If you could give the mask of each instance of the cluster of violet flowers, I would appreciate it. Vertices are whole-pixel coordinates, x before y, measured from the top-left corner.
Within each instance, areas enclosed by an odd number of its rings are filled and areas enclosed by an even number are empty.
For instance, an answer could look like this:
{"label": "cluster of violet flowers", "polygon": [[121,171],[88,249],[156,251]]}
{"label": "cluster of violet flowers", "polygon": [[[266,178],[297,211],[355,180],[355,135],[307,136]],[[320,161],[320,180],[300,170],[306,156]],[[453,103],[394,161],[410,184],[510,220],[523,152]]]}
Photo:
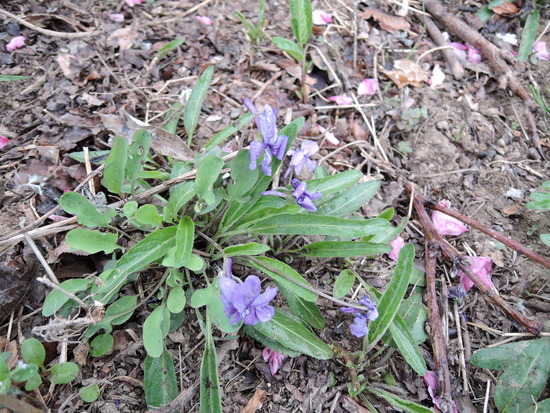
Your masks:
{"label": "cluster of violet flowers", "polygon": [[[264,105],[263,111],[260,113],[256,107],[249,99],[245,99],[244,104],[255,117],[256,125],[262,136],[263,142],[255,141],[251,142],[250,147],[250,170],[256,170],[258,159],[263,155],[261,164],[263,173],[267,176],[272,176],[272,165],[273,157],[282,160],[285,154],[288,143],[288,137],[284,135],[279,135],[276,123],[278,111],[268,104]],[[306,140],[302,142],[300,149],[292,149],[287,152],[292,156],[290,161],[289,168],[283,177],[287,178],[293,168],[298,176],[305,167],[313,173],[318,163],[310,158],[319,150],[317,143],[310,140]],[[290,182],[294,190],[292,193],[298,205],[310,212],[315,212],[317,209],[312,202],[321,197],[321,192],[311,192],[307,190],[307,184],[295,178]],[[263,191],[261,195],[271,195],[285,197],[285,193],[278,190]]]}

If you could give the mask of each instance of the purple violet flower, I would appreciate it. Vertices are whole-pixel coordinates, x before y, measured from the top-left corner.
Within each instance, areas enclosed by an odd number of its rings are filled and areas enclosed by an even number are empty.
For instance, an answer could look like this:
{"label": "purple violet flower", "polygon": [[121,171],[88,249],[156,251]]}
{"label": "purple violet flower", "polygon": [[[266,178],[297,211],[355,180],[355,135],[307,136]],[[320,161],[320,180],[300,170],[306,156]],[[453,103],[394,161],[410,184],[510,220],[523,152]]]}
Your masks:
{"label": "purple violet flower", "polygon": [[243,283],[239,283],[232,277],[222,277],[219,283],[221,294],[221,299],[226,316],[230,319],[231,324],[235,324],[244,319],[244,324],[250,325],[254,325],[260,322],[267,322],[274,316],[274,308],[268,304],[273,299],[277,293],[279,289],[270,287],[266,288],[265,292],[261,294],[261,283],[259,278],[254,275],[249,275]]}
{"label": "purple violet flower", "polygon": [[377,308],[375,303],[369,299],[367,295],[363,295],[358,303],[364,306],[369,310],[366,313],[361,310],[356,308],[342,307],[340,309],[341,311],[354,314],[354,320],[350,327],[351,332],[354,336],[359,337],[363,337],[368,334],[368,321],[373,321],[377,319],[379,315]]}
{"label": "purple violet flower", "polygon": [[311,212],[315,212],[317,209],[312,201],[316,200],[323,195],[319,192],[315,192],[313,193],[307,190],[307,184],[304,182],[302,182],[295,178],[291,183],[295,190],[291,193],[296,199],[297,204],[303,208]]}
{"label": "purple violet flower", "polygon": [[305,165],[312,173],[317,165],[317,162],[309,158],[312,156],[320,149],[317,143],[311,140],[304,140],[301,145],[301,149],[292,150],[294,149],[288,150],[288,154],[292,156],[289,166],[285,175],[285,179],[289,174],[293,166],[296,176],[300,174]]}
{"label": "purple violet flower", "polygon": [[277,114],[277,110],[272,108],[269,104],[264,105],[263,113],[260,114],[253,103],[249,99],[245,99],[244,104],[255,116],[256,124],[261,133],[264,140],[263,142],[253,141],[250,145],[250,170],[255,170],[257,165],[257,160],[263,152],[264,156],[262,163],[262,170],[266,176],[271,176],[271,164],[273,155],[279,160],[283,159],[288,141],[288,137],[284,135],[277,135],[277,128],[276,124]]}

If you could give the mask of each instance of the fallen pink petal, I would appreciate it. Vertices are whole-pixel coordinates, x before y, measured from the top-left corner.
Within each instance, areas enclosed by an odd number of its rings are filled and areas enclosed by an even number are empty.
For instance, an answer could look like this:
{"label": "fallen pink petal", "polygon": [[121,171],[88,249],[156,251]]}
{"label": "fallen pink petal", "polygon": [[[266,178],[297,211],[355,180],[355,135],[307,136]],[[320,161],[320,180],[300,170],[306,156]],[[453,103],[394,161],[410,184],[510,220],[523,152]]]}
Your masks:
{"label": "fallen pink petal", "polygon": [[550,52],[548,51],[546,42],[540,41],[538,41],[534,43],[532,51],[534,52],[537,57],[538,58],[542,60],[550,60]]}
{"label": "fallen pink petal", "polygon": [[9,143],[9,139],[8,139],[5,137],[0,135],[0,149],[1,149]]}
{"label": "fallen pink petal", "polygon": [[327,12],[323,10],[314,10],[312,13],[312,21],[314,25],[325,25],[332,22],[332,14]]}
{"label": "fallen pink petal", "polygon": [[[424,381],[428,389],[428,392],[434,404],[438,409],[442,410],[442,405],[443,399],[438,396],[439,388],[440,388],[439,381],[438,377],[433,371],[427,370],[423,378]],[[453,400],[453,413],[458,413],[458,410]]]}
{"label": "fallen pink petal", "polygon": [[344,106],[349,105],[351,105],[353,102],[352,98],[346,96],[342,96],[338,95],[338,96],[329,97],[328,100],[334,102],[338,105]]}
{"label": "fallen pink petal", "polygon": [[273,350],[268,347],[265,347],[262,353],[262,358],[263,356],[264,361],[268,361],[270,367],[270,371],[273,377],[275,375],[281,366],[284,359],[285,359],[289,356],[284,355]]}
{"label": "fallen pink petal", "polygon": [[459,42],[452,42],[448,44],[453,47],[456,55],[462,60],[467,60],[471,63],[477,63],[481,62],[482,57],[479,50],[473,46],[469,44],[463,44]]}
{"label": "fallen pink petal", "polygon": [[[468,267],[471,271],[478,275],[487,287],[492,287],[493,285],[491,278],[492,264],[492,259],[487,257],[474,257],[468,256],[464,258],[467,258],[471,263]],[[463,272],[459,270],[458,274],[466,292],[470,290],[474,284],[472,280]]]}
{"label": "fallen pink petal", "polygon": [[324,133],[325,143],[326,143],[331,146],[338,146],[340,145],[340,141],[332,132],[328,132],[325,128],[318,124],[319,132]]}
{"label": "fallen pink petal", "polygon": [[[434,224],[436,230],[440,235],[445,236],[447,235],[456,236],[460,235],[464,232],[469,231],[467,227],[463,223],[457,219],[443,213],[439,211],[434,211],[432,214],[432,220]],[[451,204],[450,201],[442,200],[437,204],[450,209]]]}
{"label": "fallen pink petal", "polygon": [[201,23],[205,25],[212,25],[213,23],[213,22],[209,17],[205,16],[196,16],[196,19]]}
{"label": "fallen pink petal", "polygon": [[146,0],[125,0],[125,1],[128,6],[133,7],[135,5],[137,5],[142,3]]}
{"label": "fallen pink petal", "polygon": [[399,252],[404,245],[405,245],[405,241],[402,237],[398,236],[389,244],[393,248],[391,252],[389,254],[388,252],[388,257],[393,260],[396,261],[398,260],[398,256]]}
{"label": "fallen pink petal", "polygon": [[25,40],[26,40],[24,36],[18,36],[13,38],[12,38],[6,46],[6,50],[8,51],[12,51],[21,47],[25,44]]}
{"label": "fallen pink petal", "polygon": [[441,69],[440,65],[436,64],[434,67],[430,81],[430,86],[431,88],[435,88],[443,83],[445,79],[445,75],[443,71]]}
{"label": "fallen pink petal", "polygon": [[364,95],[369,96],[371,96],[377,93],[378,89],[378,84],[377,80],[373,78],[368,78],[370,79],[363,79],[359,85],[357,90],[357,94],[360,96]]}
{"label": "fallen pink petal", "polygon": [[123,22],[125,19],[124,14],[120,13],[113,13],[109,15],[109,18],[114,21],[119,22]]}
{"label": "fallen pink petal", "polygon": [[467,59],[470,63],[472,63],[476,64],[481,62],[482,58],[480,51],[473,46],[468,44],[466,44],[468,56]]}

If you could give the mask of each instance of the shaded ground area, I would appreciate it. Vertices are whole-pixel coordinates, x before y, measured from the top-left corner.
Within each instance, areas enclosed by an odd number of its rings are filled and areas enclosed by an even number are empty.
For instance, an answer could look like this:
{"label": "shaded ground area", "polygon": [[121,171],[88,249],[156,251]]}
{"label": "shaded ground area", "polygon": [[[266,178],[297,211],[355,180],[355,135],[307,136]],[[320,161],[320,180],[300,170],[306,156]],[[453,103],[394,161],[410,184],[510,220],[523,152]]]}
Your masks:
{"label": "shaded ground area", "polygon": [[[544,255],[549,253],[537,235],[549,231],[549,216],[525,209],[531,193],[549,178],[549,165],[535,146],[525,122],[523,101],[500,86],[488,61],[465,63],[465,77],[455,80],[435,47],[417,13],[410,11],[402,19],[394,16],[400,10],[383,2],[360,3],[356,10],[352,1],[314,2],[314,7],[333,12],[333,24],[315,27],[309,52],[313,63],[308,104],[299,102],[299,66],[266,38],[259,47],[253,46],[232,11],[236,9],[254,21],[257,5],[242,1],[155,1],[151,7],[144,4],[131,8],[121,1],[9,1],[0,8],[55,33],[41,33],[1,14],[0,47],[0,74],[29,76],[24,81],[0,83],[0,133],[11,141],[0,151],[0,233],[5,241],[23,225],[29,225],[56,206],[62,192],[74,189],[87,174],[83,164],[67,156],[73,151],[109,149],[114,136],[129,136],[145,125],[160,125],[173,103],[184,100],[206,66],[216,66],[191,150],[197,153],[208,139],[246,112],[241,100],[251,97],[259,107],[266,102],[279,109],[282,118],[304,116],[307,122],[297,138],[316,140],[321,148],[317,158],[330,172],[360,169],[368,180],[381,179],[383,187],[377,197],[362,210],[369,218],[392,206],[400,218],[408,215],[410,205],[402,186],[409,180],[433,200],[449,199],[457,210],[503,232]],[[303,356],[287,360],[274,378],[261,356],[262,346],[244,335],[237,340],[219,341],[219,367],[225,412],[240,412],[254,396],[263,398],[263,412],[367,412],[347,394],[348,371],[343,360],[319,361]],[[142,324],[152,309],[145,304],[132,319],[116,332],[113,352],[99,358],[90,357],[77,335],[70,338],[68,357],[82,367],[75,386],[57,386],[52,394],[41,388],[43,400],[54,411],[142,412],[147,410],[143,388],[143,361],[146,355],[140,338]],[[472,290],[461,310],[441,300],[447,327],[453,390],[461,412],[481,411],[490,372],[470,365],[460,368],[460,357],[508,338],[503,335],[522,331],[482,295]],[[549,309],[548,271],[473,229],[452,244],[463,254],[492,257],[494,264],[493,281],[500,293],[525,315],[541,324],[547,321]],[[3,338],[10,331],[7,342],[30,337],[32,328],[49,323],[39,312],[48,289],[32,279],[45,271],[24,241],[3,244],[0,287],[12,289],[0,311]],[[359,367],[371,384],[427,406],[433,405],[423,382],[396,351],[385,348]],[[192,311],[181,329],[169,335],[168,347],[177,363],[176,370],[187,412],[198,411],[198,380],[204,337]],[[107,258],[100,254],[81,256],[70,253],[61,228],[36,241],[59,280],[100,273]],[[327,342],[353,352],[361,349],[361,341],[349,334],[349,318],[330,301],[320,300],[328,326],[318,334]],[[419,76],[429,78],[436,63],[447,72],[444,83],[432,89],[425,83],[398,85],[387,77],[398,60],[407,58],[419,65]],[[304,262],[292,263],[315,286],[328,292],[344,262]],[[395,264],[387,258],[354,261],[354,269],[372,286],[384,290]],[[267,36],[291,37],[288,4],[281,1],[267,1]],[[544,90],[549,85],[550,61],[514,65],[516,79]],[[158,135],[152,146],[163,169],[166,158],[187,159],[189,150],[173,136]],[[379,90],[374,96],[358,96],[358,107],[339,107],[326,99],[334,95],[357,95],[357,87],[363,78],[378,78]],[[419,268],[423,266],[423,233],[414,217],[402,236],[415,245]],[[97,381],[103,390],[99,400],[89,405],[77,398],[77,387]],[[543,154],[549,155],[548,119],[540,112],[534,114]],[[146,272],[139,283],[128,284],[122,292],[138,294],[159,275]],[[451,2],[450,8],[462,19],[472,19],[471,1]],[[520,34],[522,26],[517,18],[501,18],[498,31]],[[361,14],[368,7],[391,12],[398,22],[370,18]],[[236,149],[247,145],[254,136],[247,128],[226,144]],[[155,57],[160,48],[177,37],[186,41],[159,61]],[[27,44],[14,52],[5,52],[5,44],[16,35],[25,35]],[[457,283],[449,266],[440,266],[443,289]],[[482,34],[501,48],[515,49],[495,36],[495,30],[483,29]],[[394,411],[384,401],[369,394],[369,400],[379,411]],[[430,343],[421,344],[426,363],[433,369]],[[214,24],[204,25],[195,16],[209,16]],[[51,360],[57,356],[55,337],[51,339]],[[124,22],[113,21],[112,13],[124,14]],[[98,31],[91,36],[80,36],[84,31]]]}

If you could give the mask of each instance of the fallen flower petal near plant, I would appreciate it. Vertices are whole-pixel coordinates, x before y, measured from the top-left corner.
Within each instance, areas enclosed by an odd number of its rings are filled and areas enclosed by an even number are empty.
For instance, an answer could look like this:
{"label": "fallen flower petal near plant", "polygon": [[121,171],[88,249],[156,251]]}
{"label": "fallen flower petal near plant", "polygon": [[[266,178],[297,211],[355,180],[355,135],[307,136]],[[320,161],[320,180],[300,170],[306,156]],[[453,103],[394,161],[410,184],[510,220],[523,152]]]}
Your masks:
{"label": "fallen flower petal near plant", "polygon": [[12,38],[6,46],[6,50],[8,51],[12,51],[23,46],[25,44],[25,40],[26,40],[24,36],[18,36],[13,38]]}
{"label": "fallen flower petal near plant", "polygon": [[429,83],[431,88],[435,88],[443,83],[445,79],[445,75],[441,68],[439,64],[436,64],[433,69],[432,76]]}
{"label": "fallen flower petal near plant", "polygon": [[0,135],[0,149],[1,149],[9,143],[9,139],[5,138],[5,137]]}
{"label": "fallen flower petal near plant", "polygon": [[219,283],[221,295],[221,299],[226,316],[230,319],[231,324],[235,324],[241,321],[248,325],[254,325],[260,322],[267,322],[274,316],[274,308],[268,304],[275,296],[279,290],[275,287],[270,287],[266,288],[265,292],[261,293],[261,281],[256,275],[249,275],[243,283],[239,283],[232,277],[222,277]]}
{"label": "fallen flower petal near plant", "polygon": [[392,241],[391,241],[389,245],[393,247],[392,252],[388,253],[388,257],[393,260],[396,261],[398,260],[398,256],[399,252],[401,249],[405,244],[405,242],[403,238],[399,236],[398,236]]}
{"label": "fallen flower petal near plant", "polygon": [[205,16],[196,16],[196,19],[201,23],[205,25],[212,25],[213,23],[213,22],[209,17]]}
{"label": "fallen flower petal near plant", "polygon": [[357,94],[360,96],[364,95],[369,96],[375,95],[378,89],[378,84],[377,80],[373,78],[368,78],[370,79],[363,79],[359,85],[357,90]]}
{"label": "fallen flower petal near plant", "polygon": [[314,25],[325,25],[332,22],[332,14],[327,12],[323,10],[314,10],[312,13],[312,20]]}
{"label": "fallen flower petal near plant", "polygon": [[[428,389],[428,392],[435,406],[443,412],[443,406],[442,406],[444,402],[442,398],[437,395],[439,391],[440,386],[439,384],[439,380],[437,376],[433,371],[427,370],[425,375],[424,375],[423,379]],[[453,413],[458,413],[458,411],[455,404],[453,400]]]}
{"label": "fallen flower petal near plant", "polygon": [[542,60],[550,60],[550,51],[548,51],[547,47],[547,43],[542,41],[538,41],[534,43],[532,51],[536,54],[537,58],[538,58]]}
{"label": "fallen flower petal near plant", "polygon": [[[432,220],[434,224],[435,228],[439,234],[443,236],[447,235],[456,236],[460,235],[464,232],[469,231],[467,227],[463,223],[457,219],[438,211],[434,211],[432,214]],[[446,208],[450,208],[451,204],[450,201],[443,200],[438,203]]]}
{"label": "fallen flower petal near plant", "polygon": [[125,0],[126,4],[131,7],[133,7],[135,5],[143,3],[146,0]]}
{"label": "fallen flower petal near plant", "polygon": [[114,21],[119,22],[123,22],[125,19],[124,14],[120,13],[111,13],[110,15],[109,13],[109,18]]}
{"label": "fallen flower petal near plant", "polygon": [[[467,267],[471,270],[481,278],[481,279],[487,286],[492,287],[493,285],[491,278],[492,264],[492,259],[487,257],[476,257],[466,256],[466,258],[470,260],[471,264]],[[467,275],[463,272],[459,270],[458,274],[466,292],[470,290],[474,284]]]}
{"label": "fallen flower petal near plant", "polygon": [[283,360],[285,360],[288,356],[280,353],[269,348],[270,347],[265,347],[262,353],[262,358],[263,356],[264,361],[268,361],[270,367],[270,371],[273,377],[277,372],[282,364]]}
{"label": "fallen flower petal near plant", "polygon": [[353,102],[352,98],[346,96],[342,96],[338,95],[338,96],[329,97],[328,100],[334,102],[338,105],[344,106],[347,105],[351,105]]}

